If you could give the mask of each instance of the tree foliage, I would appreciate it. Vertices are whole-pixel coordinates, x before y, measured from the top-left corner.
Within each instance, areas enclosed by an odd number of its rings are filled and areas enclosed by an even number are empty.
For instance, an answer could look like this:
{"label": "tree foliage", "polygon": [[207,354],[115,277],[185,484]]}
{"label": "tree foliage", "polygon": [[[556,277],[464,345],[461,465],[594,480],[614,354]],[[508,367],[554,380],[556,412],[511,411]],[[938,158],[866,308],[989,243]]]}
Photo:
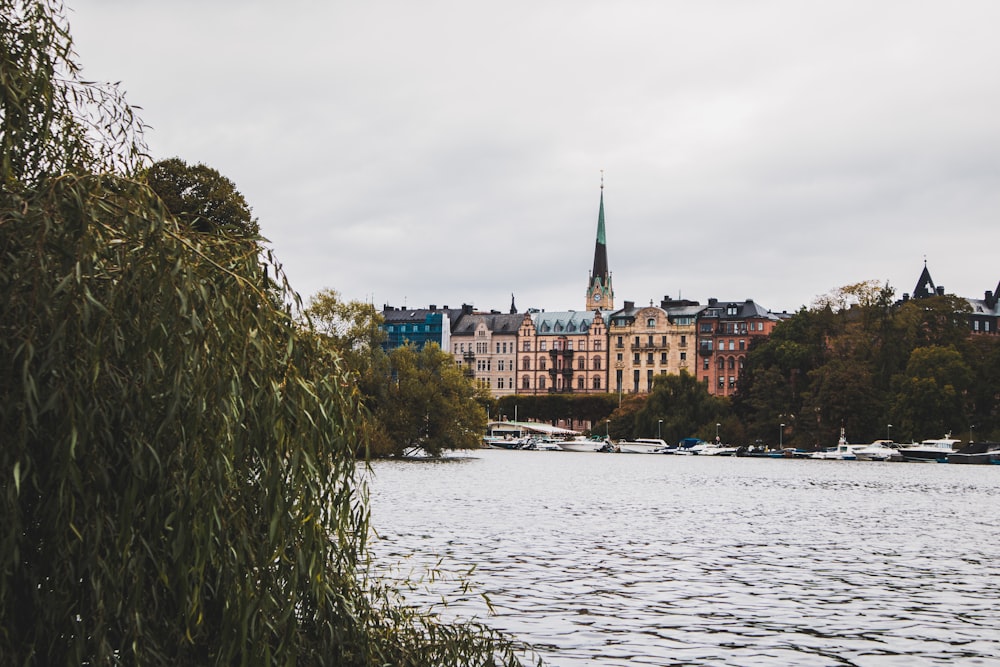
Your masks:
{"label": "tree foliage", "polygon": [[0,458],[0,657],[4,664],[366,665],[519,664],[511,642],[479,626],[445,625],[400,605],[392,591],[366,575],[367,508],[354,468],[359,406],[341,359],[299,330],[289,304],[297,302],[273,260],[253,239],[190,234],[145,184],[130,177],[132,113],[117,105],[98,123],[76,115],[79,100],[104,99],[84,82],[72,79],[71,46],[59,3],[1,3],[3,145],[0,174],[0,430],[5,436]]}
{"label": "tree foliage", "polygon": [[635,415],[630,437],[650,437],[658,431],[666,442],[675,443],[685,437],[697,435],[706,439],[714,438],[716,423],[723,419],[729,408],[727,399],[710,395],[705,385],[694,376],[683,370],[677,375],[660,375],[655,377],[653,388],[643,406]]}
{"label": "tree foliage", "polygon": [[191,166],[179,158],[172,158],[154,163],[146,173],[145,178],[150,188],[160,196],[169,212],[179,221],[197,232],[221,234],[235,234],[252,238],[259,234],[259,223],[252,215],[251,209],[232,181],[214,169],[203,164]]}
{"label": "tree foliage", "polygon": [[994,336],[969,337],[967,300],[948,295],[892,302],[893,289],[868,282],[843,288],[811,310],[803,310],[779,325],[768,339],[751,347],[734,403],[737,415],[743,420],[751,437],[767,438],[778,423],[787,423],[789,443],[807,447],[834,443],[842,426],[854,442],[886,437],[889,423],[897,440],[939,437],[948,431],[965,432],[974,426],[981,439],[1000,436],[1000,374],[995,373],[1000,355],[1000,339]]}
{"label": "tree foliage", "polygon": [[313,296],[305,312],[307,319],[305,327],[342,358],[356,380],[360,399],[367,409],[364,426],[369,446],[367,453],[374,456],[400,456],[419,449],[432,456],[438,456],[447,450],[479,448],[486,425],[487,408],[493,404],[488,393],[456,365],[453,358],[433,345],[419,350],[406,346],[386,353],[382,346],[386,337],[381,327],[382,317],[371,304],[355,301],[344,301],[336,291],[328,289]]}
{"label": "tree foliage", "polygon": [[386,441],[381,449],[390,449],[394,454],[401,455],[419,448],[433,456],[438,456],[445,450],[480,448],[487,421],[485,406],[489,401],[489,394],[462,371],[451,356],[434,344],[428,344],[418,351],[411,344],[393,349],[389,355],[391,376],[383,391],[375,400],[374,411]]}

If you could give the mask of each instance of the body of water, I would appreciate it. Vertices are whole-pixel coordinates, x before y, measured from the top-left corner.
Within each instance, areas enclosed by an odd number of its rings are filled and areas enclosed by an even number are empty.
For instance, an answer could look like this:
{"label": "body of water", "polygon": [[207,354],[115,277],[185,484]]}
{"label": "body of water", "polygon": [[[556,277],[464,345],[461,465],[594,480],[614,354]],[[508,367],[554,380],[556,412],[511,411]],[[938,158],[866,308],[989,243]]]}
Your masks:
{"label": "body of water", "polygon": [[[869,667],[928,665],[1000,665],[1000,466],[989,466],[484,450],[456,462],[374,462],[370,479],[372,523],[379,536],[371,542],[379,567],[407,574],[431,566],[444,575],[407,597],[422,606],[443,598],[450,604],[443,614],[477,619],[533,645],[548,665],[855,665]],[[478,594],[485,594],[493,605],[493,614]]]}

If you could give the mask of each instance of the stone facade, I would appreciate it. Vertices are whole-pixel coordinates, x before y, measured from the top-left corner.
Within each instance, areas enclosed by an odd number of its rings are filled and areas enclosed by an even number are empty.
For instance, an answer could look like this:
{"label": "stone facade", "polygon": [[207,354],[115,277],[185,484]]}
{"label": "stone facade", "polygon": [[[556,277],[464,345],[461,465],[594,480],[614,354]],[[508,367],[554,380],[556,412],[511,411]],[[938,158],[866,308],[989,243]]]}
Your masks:
{"label": "stone facade", "polygon": [[659,306],[636,307],[633,302],[626,301],[624,308],[609,315],[609,347],[611,355],[610,391],[625,394],[650,392],[656,375],[679,374],[682,369],[694,374],[696,359],[696,322],[698,314],[702,309],[697,302],[664,300]]}
{"label": "stone facade", "polygon": [[546,313],[537,311],[525,314],[518,332],[517,394],[570,393],[607,393],[607,332],[604,317],[600,311],[586,312],[571,311]]}
{"label": "stone facade", "polygon": [[462,367],[495,397],[503,396],[516,393],[516,369],[518,330],[524,316],[519,314],[483,313],[472,313],[461,316],[451,335],[451,351],[457,363]]}

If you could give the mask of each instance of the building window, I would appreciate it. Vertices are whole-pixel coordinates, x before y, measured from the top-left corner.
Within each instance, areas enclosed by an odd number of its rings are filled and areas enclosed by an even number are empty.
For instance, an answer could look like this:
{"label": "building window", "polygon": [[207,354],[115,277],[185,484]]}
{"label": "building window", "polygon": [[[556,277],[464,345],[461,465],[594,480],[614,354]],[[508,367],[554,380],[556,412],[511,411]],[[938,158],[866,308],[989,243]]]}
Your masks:
{"label": "building window", "polygon": [[596,351],[600,351],[601,349],[601,342],[600,340],[596,340],[595,342],[594,340],[594,350]]}
{"label": "building window", "polygon": [[709,370],[709,360],[707,357],[703,359],[703,370]]}
{"label": "building window", "polygon": [[524,375],[522,378],[522,389],[526,390],[530,389],[530,379],[528,375]]}
{"label": "building window", "polygon": [[735,359],[731,357],[728,361],[728,368],[731,370],[735,368]]}
{"label": "building window", "polygon": [[640,353],[636,352],[634,355],[633,363],[637,365],[640,363]]}
{"label": "building window", "polygon": [[538,378],[538,388],[541,389],[545,389],[546,385],[546,380],[544,376],[542,376]]}
{"label": "building window", "polygon": [[497,381],[497,389],[504,389],[504,379],[502,378],[498,378]]}
{"label": "building window", "polygon": [[530,357],[524,356],[522,362],[522,366],[523,370],[530,370]]}
{"label": "building window", "polygon": [[687,345],[686,335],[681,335],[680,338],[680,346],[684,347],[685,346]]}
{"label": "building window", "polygon": [[744,351],[745,349],[745,340],[741,339],[739,342],[739,349],[740,351]]}
{"label": "building window", "polygon": [[636,336],[634,339],[634,343],[635,347],[639,347],[640,345],[640,340],[639,336]]}
{"label": "building window", "polygon": [[547,369],[547,363],[545,359],[546,358],[540,358],[539,361],[539,369],[543,371]]}
{"label": "building window", "polygon": [[621,353],[617,353],[616,358],[617,356],[616,360],[619,362],[622,362],[623,360],[623,354]]}
{"label": "building window", "polygon": [[598,375],[593,378],[592,384],[593,388],[597,390],[601,389],[601,379]]}
{"label": "building window", "polygon": [[498,366],[497,370],[501,372],[505,370],[505,361],[503,360],[498,360]]}
{"label": "building window", "polygon": [[585,358],[581,356],[578,360],[578,369],[583,370],[585,369]]}
{"label": "building window", "polygon": [[546,341],[540,341],[539,346],[539,350],[542,351],[546,351],[547,349],[547,345]]}
{"label": "building window", "polygon": [[578,389],[582,389],[581,390],[585,389],[585,378],[581,376],[581,377],[578,378]]}
{"label": "building window", "polygon": [[647,327],[649,328],[653,328],[656,326],[656,322],[655,318],[651,317],[647,319]]}
{"label": "building window", "polygon": [[654,356],[652,352],[648,352],[650,353],[647,353],[647,357],[646,361],[648,365],[652,365],[654,362]]}
{"label": "building window", "polygon": [[530,341],[526,340],[524,341],[523,342],[523,351],[527,352],[531,350],[531,345]]}
{"label": "building window", "polygon": [[718,360],[718,366],[719,370],[723,370],[725,366],[725,361],[721,356]]}
{"label": "building window", "polygon": [[601,356],[598,355],[593,358],[593,368],[596,370],[601,370]]}
{"label": "building window", "polygon": [[681,352],[680,355],[680,360],[683,361],[681,362],[686,361],[686,352]]}
{"label": "building window", "polygon": [[569,340],[567,340],[565,349],[569,351],[573,351],[573,341]]}
{"label": "building window", "polygon": [[578,349],[581,351],[585,351],[587,349],[587,345],[586,340],[581,340],[580,342],[579,340],[579,345]]}
{"label": "building window", "polygon": [[666,364],[667,362],[667,353],[665,352],[661,352],[660,363],[662,364]]}

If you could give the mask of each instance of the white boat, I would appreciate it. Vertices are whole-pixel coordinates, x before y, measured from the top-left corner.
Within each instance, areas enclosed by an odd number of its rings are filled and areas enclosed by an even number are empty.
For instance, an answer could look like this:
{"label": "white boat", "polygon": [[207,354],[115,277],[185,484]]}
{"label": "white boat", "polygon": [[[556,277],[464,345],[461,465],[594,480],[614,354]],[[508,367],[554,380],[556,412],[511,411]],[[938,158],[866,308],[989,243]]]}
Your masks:
{"label": "white boat", "polygon": [[831,460],[857,460],[855,449],[863,447],[863,445],[852,445],[847,442],[844,429],[841,428],[840,438],[836,447],[828,448],[822,451],[815,452],[811,454],[810,458],[814,459]]}
{"label": "white boat", "polygon": [[877,440],[865,446],[862,446],[854,449],[854,453],[858,460],[875,461],[901,460],[902,458],[898,446],[890,440]]}
{"label": "white boat", "polygon": [[904,445],[900,446],[899,452],[905,461],[930,462],[947,462],[949,455],[956,453],[961,440],[951,438],[949,432],[944,438],[923,440],[918,444]]}
{"label": "white boat", "polygon": [[702,456],[735,456],[738,449],[737,447],[716,443],[704,443],[704,446],[697,446],[693,449],[692,453]]}
{"label": "white boat", "polygon": [[565,440],[560,443],[560,447],[565,451],[582,452],[593,452],[598,451],[610,441],[603,438],[595,439],[582,436],[577,436],[576,438]]}
{"label": "white boat", "polygon": [[541,451],[562,451],[562,446],[558,440],[550,438],[530,438],[528,442],[520,448],[523,449]]}
{"label": "white boat", "polygon": [[620,452],[625,453],[659,453],[663,450],[666,450],[668,447],[665,441],[661,439],[651,438],[637,438],[633,440],[619,440],[617,444]]}

